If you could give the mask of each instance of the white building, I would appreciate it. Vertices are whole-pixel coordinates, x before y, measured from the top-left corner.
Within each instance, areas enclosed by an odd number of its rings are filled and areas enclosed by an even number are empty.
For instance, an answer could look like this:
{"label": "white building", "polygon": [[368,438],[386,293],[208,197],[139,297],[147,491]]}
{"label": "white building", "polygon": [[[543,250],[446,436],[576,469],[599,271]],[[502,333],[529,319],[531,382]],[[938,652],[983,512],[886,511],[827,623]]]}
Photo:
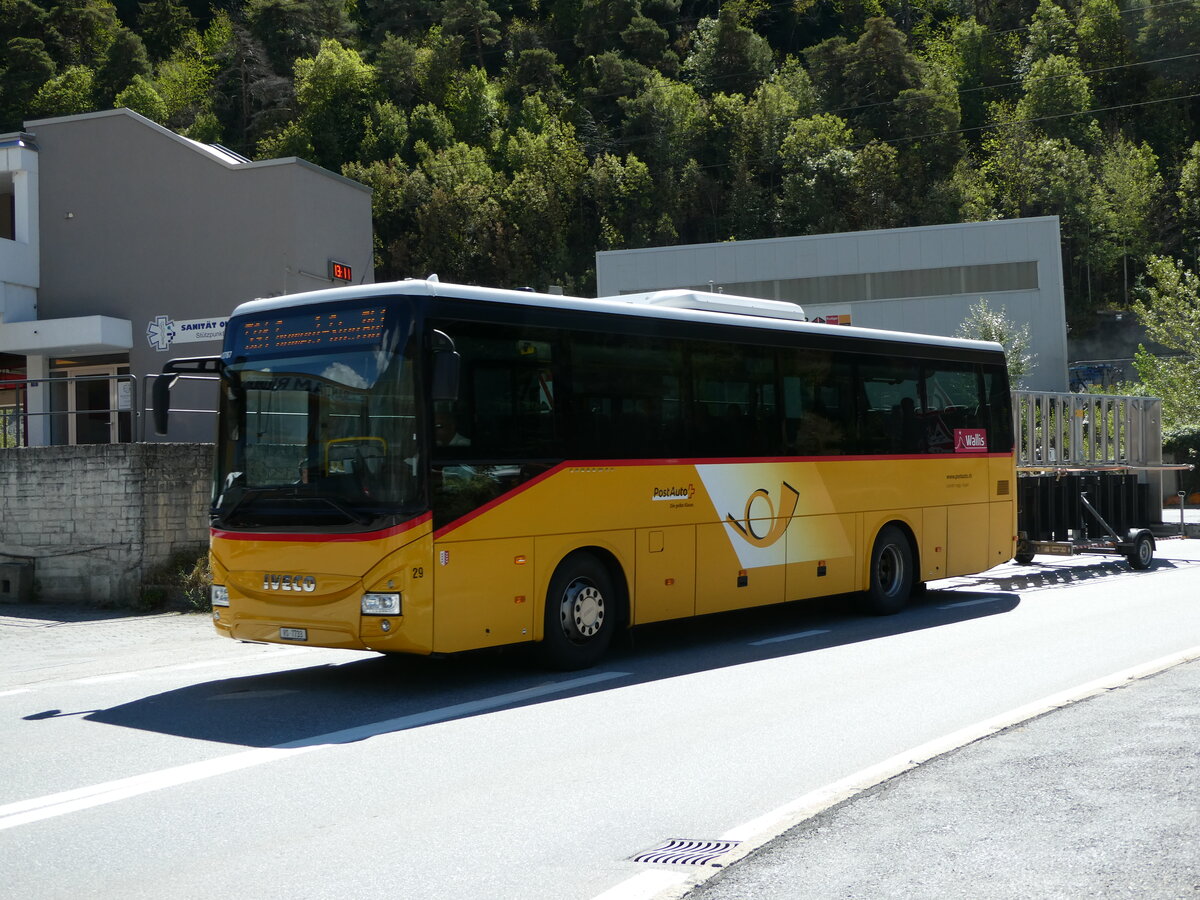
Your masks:
{"label": "white building", "polygon": [[1064,391],[1068,389],[1065,308],[1058,217],[1036,218],[810,236],[600,252],[596,256],[598,295],[607,296],[673,288],[705,290],[798,303],[810,319],[870,328],[953,336],[981,297],[1017,325],[1028,324],[1035,360],[1024,386],[1033,390]]}

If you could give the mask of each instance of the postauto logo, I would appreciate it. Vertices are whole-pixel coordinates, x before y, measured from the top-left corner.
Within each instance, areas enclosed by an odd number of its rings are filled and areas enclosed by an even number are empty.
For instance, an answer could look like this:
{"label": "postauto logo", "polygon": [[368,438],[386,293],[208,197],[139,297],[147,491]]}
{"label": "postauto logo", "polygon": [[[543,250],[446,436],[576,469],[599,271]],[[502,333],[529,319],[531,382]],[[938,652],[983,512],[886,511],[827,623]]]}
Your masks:
{"label": "postauto logo", "polygon": [[693,483],[689,483],[686,487],[681,486],[673,487],[654,487],[652,490],[652,501],[672,501],[692,499],[695,493],[695,487]]}

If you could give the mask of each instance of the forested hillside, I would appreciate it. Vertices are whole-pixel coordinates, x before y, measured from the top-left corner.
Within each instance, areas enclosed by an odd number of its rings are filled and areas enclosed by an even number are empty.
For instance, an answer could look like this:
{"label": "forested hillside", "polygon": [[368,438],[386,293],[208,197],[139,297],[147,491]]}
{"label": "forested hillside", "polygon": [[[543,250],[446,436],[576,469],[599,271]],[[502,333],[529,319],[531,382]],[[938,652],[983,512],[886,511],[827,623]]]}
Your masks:
{"label": "forested hillside", "polygon": [[59,0],[0,0],[0,132],[34,119],[125,105],[193,139],[219,142],[250,157],[299,156],[368,184],[375,190],[377,279],[425,275],[500,286],[560,284],[577,293],[593,291],[595,249],[753,238],[1052,214],[1061,216],[1069,313],[1081,326],[1097,310],[1122,308],[1151,254],[1171,255],[1194,267],[1200,242],[1200,0],[790,0],[230,0]]}

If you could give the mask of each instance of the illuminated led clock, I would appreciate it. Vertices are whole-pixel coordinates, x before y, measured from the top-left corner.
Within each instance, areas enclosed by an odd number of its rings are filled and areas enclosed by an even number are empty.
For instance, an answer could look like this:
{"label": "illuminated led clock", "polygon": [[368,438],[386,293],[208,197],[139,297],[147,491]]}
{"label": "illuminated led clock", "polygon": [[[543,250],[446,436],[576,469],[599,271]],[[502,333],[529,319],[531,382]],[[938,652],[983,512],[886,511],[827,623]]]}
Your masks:
{"label": "illuminated led clock", "polygon": [[328,274],[331,280],[349,282],[353,281],[352,269],[350,265],[330,259],[328,262]]}

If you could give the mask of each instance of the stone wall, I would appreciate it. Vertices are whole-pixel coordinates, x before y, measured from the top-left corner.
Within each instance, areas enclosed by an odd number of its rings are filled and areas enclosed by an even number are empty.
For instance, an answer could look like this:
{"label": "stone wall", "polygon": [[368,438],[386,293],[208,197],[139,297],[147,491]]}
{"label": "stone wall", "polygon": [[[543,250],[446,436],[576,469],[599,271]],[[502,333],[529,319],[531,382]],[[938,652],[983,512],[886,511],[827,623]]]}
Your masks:
{"label": "stone wall", "polygon": [[146,577],[177,553],[202,554],[208,542],[208,509],[214,446],[206,444],[128,444],[0,449],[0,564],[33,566],[33,592],[39,600],[123,606],[138,604]]}

